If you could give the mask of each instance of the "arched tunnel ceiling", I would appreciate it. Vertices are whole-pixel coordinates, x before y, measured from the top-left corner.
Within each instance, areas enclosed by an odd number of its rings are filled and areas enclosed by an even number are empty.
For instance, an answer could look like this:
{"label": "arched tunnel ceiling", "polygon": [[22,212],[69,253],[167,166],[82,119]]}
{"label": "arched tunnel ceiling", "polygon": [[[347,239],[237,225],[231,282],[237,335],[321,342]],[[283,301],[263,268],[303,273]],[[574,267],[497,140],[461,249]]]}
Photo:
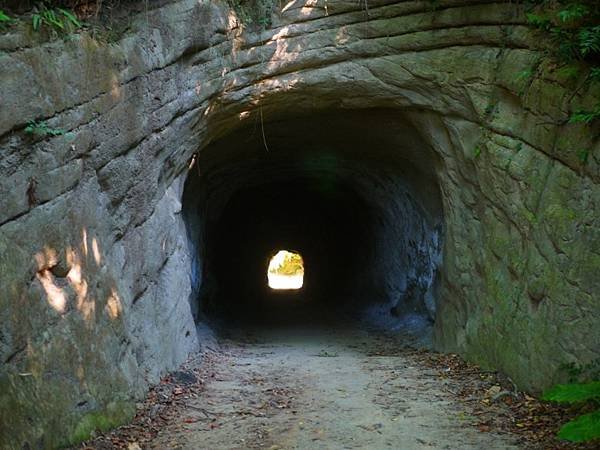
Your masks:
{"label": "arched tunnel ceiling", "polygon": [[252,124],[243,127],[201,150],[197,162],[197,169],[205,181],[206,189],[211,198],[206,201],[222,201],[240,186],[246,186],[279,179],[284,180],[291,176],[309,175],[338,180],[356,178],[367,174],[376,166],[383,172],[388,169],[396,174],[401,174],[406,183],[412,185],[421,205],[432,218],[441,213],[441,201],[435,173],[440,167],[439,157],[423,139],[404,113],[391,110],[361,110],[343,110],[288,117],[277,117],[263,123],[257,114]]}

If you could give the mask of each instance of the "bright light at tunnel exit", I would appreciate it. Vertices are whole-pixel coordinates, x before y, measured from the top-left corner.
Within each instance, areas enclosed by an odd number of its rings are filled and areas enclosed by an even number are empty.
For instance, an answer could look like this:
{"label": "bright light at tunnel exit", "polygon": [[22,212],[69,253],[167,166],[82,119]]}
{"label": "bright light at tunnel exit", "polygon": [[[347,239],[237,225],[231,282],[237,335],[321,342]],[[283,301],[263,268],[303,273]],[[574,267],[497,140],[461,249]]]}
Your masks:
{"label": "bright light at tunnel exit", "polygon": [[271,258],[268,267],[267,275],[268,281],[268,285],[271,289],[282,290],[296,290],[302,288],[304,275],[304,265],[302,257],[300,254],[284,250],[280,250]]}

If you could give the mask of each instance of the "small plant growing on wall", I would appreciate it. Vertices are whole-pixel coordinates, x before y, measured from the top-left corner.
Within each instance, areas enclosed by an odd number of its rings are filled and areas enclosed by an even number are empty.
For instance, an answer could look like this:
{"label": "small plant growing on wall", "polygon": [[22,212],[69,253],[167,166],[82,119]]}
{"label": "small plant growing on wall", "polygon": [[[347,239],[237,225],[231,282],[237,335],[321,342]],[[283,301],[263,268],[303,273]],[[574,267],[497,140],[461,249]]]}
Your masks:
{"label": "small plant growing on wall", "polygon": [[14,22],[14,20],[10,17],[2,10],[0,10],[0,31],[1,31],[5,30],[8,26]]}
{"label": "small plant growing on wall", "polygon": [[53,136],[57,136],[65,134],[65,130],[54,128],[49,127],[46,122],[42,121],[30,121],[25,128],[25,133],[30,135],[34,135],[40,137]]}
{"label": "small plant growing on wall", "polygon": [[32,16],[32,26],[34,31],[38,31],[45,27],[56,32],[70,32],[81,27],[82,25],[74,14],[70,10],[58,7],[54,8],[45,2],[42,2],[37,4],[37,5]]}
{"label": "small plant growing on wall", "polygon": [[[576,79],[580,72],[580,68],[584,68],[587,72],[586,81],[594,83],[600,82],[600,2],[596,0],[532,0],[533,6],[527,14],[528,23],[532,26],[549,35],[552,53],[558,62],[564,66],[561,70],[563,74],[570,74],[571,78]],[[573,113],[569,119],[569,123],[582,123],[590,125],[600,118],[600,104],[596,104],[591,110],[580,110]]]}
{"label": "small plant growing on wall", "polygon": [[257,26],[264,30],[271,25],[271,13],[275,10],[276,2],[273,0],[227,0],[227,2],[231,8],[235,11],[240,21],[244,24],[250,26]]}
{"label": "small plant growing on wall", "polygon": [[552,401],[565,404],[572,404],[589,405],[595,409],[568,422],[562,426],[558,434],[559,438],[574,442],[587,442],[600,440],[600,381],[585,383],[578,383],[559,385],[556,386],[544,394],[543,399],[548,401]]}
{"label": "small plant growing on wall", "polygon": [[598,22],[600,15],[600,8],[595,0],[558,1],[541,0],[537,2],[537,7],[527,14],[527,19],[530,25],[549,33],[559,59],[564,62],[586,61],[596,66],[595,59],[600,53],[600,26]]}
{"label": "small plant growing on wall", "polygon": [[592,110],[587,111],[585,110],[580,110],[573,113],[569,119],[569,123],[581,123],[590,124],[594,121],[600,118],[600,103]]}

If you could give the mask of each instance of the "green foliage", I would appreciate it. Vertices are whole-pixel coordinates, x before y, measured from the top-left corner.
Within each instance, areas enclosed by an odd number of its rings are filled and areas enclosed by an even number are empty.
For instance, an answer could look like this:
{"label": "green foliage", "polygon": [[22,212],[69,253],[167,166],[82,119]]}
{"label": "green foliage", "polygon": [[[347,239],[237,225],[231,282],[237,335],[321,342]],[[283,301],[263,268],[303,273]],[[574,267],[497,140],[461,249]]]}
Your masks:
{"label": "green foliage", "polygon": [[0,30],[4,30],[6,27],[6,26],[10,25],[13,21],[3,10],[0,10]]}
{"label": "green foliage", "polygon": [[573,124],[580,123],[590,124],[596,120],[600,118],[600,104],[598,104],[593,110],[589,111],[583,110],[579,110],[575,112],[571,115],[569,119],[569,123]]}
{"label": "green foliage", "polygon": [[42,121],[29,121],[24,131],[28,134],[33,135],[40,137],[53,136],[57,136],[65,134],[64,130],[49,127],[46,122]]}
{"label": "green foliage", "polygon": [[526,14],[528,23],[533,26],[539,29],[546,30],[550,30],[552,26],[551,20],[541,15],[533,13]]}
{"label": "green foliage", "polygon": [[531,12],[526,15],[529,24],[541,30],[549,33],[558,52],[559,58],[565,62],[570,62],[576,60],[586,60],[593,63],[600,55],[600,2],[593,0],[543,0],[537,2],[537,6]]}
{"label": "green foliage", "polygon": [[558,434],[559,437],[566,440],[574,442],[587,442],[600,439],[600,410],[583,415],[569,422],[562,426]]}
{"label": "green foliage", "polygon": [[32,26],[34,31],[38,31],[45,27],[58,32],[71,32],[83,26],[71,11],[60,7],[54,8],[43,2],[38,4],[32,16]]}
{"label": "green foliage", "polygon": [[554,401],[560,403],[573,403],[582,402],[590,400],[600,400],[600,381],[594,381],[596,382],[584,383],[564,384],[558,385],[548,391],[544,394],[543,399],[549,401]]}
{"label": "green foliage", "polygon": [[577,36],[578,38],[579,50],[580,54],[584,57],[591,54],[600,54],[600,25],[593,27],[585,27],[580,30]]}
{"label": "green foliage", "polygon": [[577,3],[570,3],[565,8],[558,11],[557,16],[562,22],[566,22],[575,21],[583,18],[590,13],[589,8],[583,4]]}
{"label": "green foliage", "polygon": [[84,415],[79,421],[72,432],[65,436],[64,444],[77,444],[87,439],[97,431],[104,432],[123,424],[131,420],[135,414],[135,410],[134,406],[124,401],[110,402],[104,410],[91,412]]}
{"label": "green foliage", "polygon": [[[556,386],[544,394],[542,398],[545,400],[561,403],[572,404],[588,402],[596,403],[600,405],[600,381],[593,381],[595,382],[569,384]],[[585,442],[600,439],[600,409],[591,413],[586,414],[568,422],[562,426],[558,434],[560,438],[574,442]]]}
{"label": "green foliage", "polygon": [[242,23],[248,26],[257,26],[263,29],[265,29],[271,25],[271,16],[274,10],[276,4],[274,0],[227,0],[229,5],[236,13],[241,23]]}
{"label": "green foliage", "polygon": [[[527,20],[529,24],[545,33],[550,37],[549,41],[553,50],[554,55],[563,66],[560,70],[559,75],[572,80],[578,78],[582,71],[590,70],[585,80],[591,82],[600,81],[600,1],[596,0],[529,0],[528,3],[533,5],[527,15]],[[600,117],[600,103],[591,111],[580,110],[573,113],[569,119],[569,123],[579,123],[590,124]]]}
{"label": "green foliage", "polygon": [[276,273],[282,275],[295,275],[304,273],[304,269],[303,260],[300,254],[286,251],[279,252],[273,257],[269,266],[269,273]]}

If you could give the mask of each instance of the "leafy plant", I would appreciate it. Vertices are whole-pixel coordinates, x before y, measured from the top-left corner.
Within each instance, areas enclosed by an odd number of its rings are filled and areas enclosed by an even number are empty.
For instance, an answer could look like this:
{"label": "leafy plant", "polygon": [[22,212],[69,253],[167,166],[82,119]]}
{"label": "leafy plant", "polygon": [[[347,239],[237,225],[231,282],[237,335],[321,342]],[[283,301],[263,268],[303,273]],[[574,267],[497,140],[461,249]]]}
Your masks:
{"label": "leafy plant", "polygon": [[534,10],[526,15],[529,24],[539,29],[550,33],[553,42],[558,48],[559,56],[567,62],[576,59],[582,60],[588,58],[593,59],[600,51],[600,9],[596,1],[572,0],[562,1],[542,0]]}
{"label": "leafy plant", "polygon": [[236,13],[241,22],[246,25],[253,26],[258,26],[263,29],[265,29],[271,25],[271,15],[275,7],[275,0],[227,0],[229,5]]}
{"label": "leafy plant", "polygon": [[584,28],[580,30],[578,35],[579,41],[579,50],[582,56],[586,56],[593,53],[600,53],[600,25],[597,26]]}
{"label": "leafy plant", "polygon": [[559,432],[558,436],[563,439],[575,442],[582,442],[595,440],[600,438],[600,410],[591,413],[583,415],[565,424]]}
{"label": "leafy plant", "polygon": [[[544,394],[542,398],[545,400],[568,404],[581,404],[588,402],[600,407],[600,381],[593,381],[595,382],[558,385]],[[560,438],[574,442],[581,442],[592,441],[600,438],[600,408],[596,411],[582,415],[568,422],[562,426],[558,434]]]}
{"label": "leafy plant", "polygon": [[69,10],[62,8],[53,8],[44,3],[40,3],[37,8],[32,17],[32,26],[35,31],[39,31],[44,26],[48,27],[54,31],[67,32],[81,27],[82,25],[74,14]]}
{"label": "leafy plant", "polygon": [[35,135],[40,137],[53,136],[57,136],[65,134],[65,130],[54,128],[49,127],[46,122],[42,121],[29,121],[27,125],[24,130],[26,134]]}
{"label": "leafy plant", "polygon": [[527,13],[526,17],[529,24],[539,29],[545,30],[549,30],[552,26],[551,20],[546,17],[533,13]]}
{"label": "leafy plant", "polygon": [[[562,73],[569,78],[576,78],[580,75],[569,67],[578,66],[583,69],[587,65],[589,73],[585,80],[594,82],[600,80],[600,2],[596,0],[525,0],[532,6],[526,16],[529,24],[543,32],[549,36],[550,49],[560,64],[565,65],[568,72]],[[572,123],[584,123],[589,124],[599,117],[598,108],[592,112],[579,111],[572,115],[570,121]]]}
{"label": "leafy plant", "polygon": [[600,103],[594,109],[590,111],[580,110],[577,111],[572,114],[569,119],[569,123],[573,124],[580,123],[590,124],[596,120],[600,118]]}
{"label": "leafy plant", "polygon": [[545,393],[543,397],[544,400],[553,401],[560,403],[569,403],[569,404],[593,400],[600,401],[600,381],[593,381],[595,382],[583,383],[561,384],[557,385]]}
{"label": "leafy plant", "polygon": [[577,3],[573,3],[566,6],[566,8],[559,11],[557,15],[562,22],[576,21],[586,16],[590,12],[588,7],[582,4]]}
{"label": "leafy plant", "polygon": [[12,20],[8,15],[5,14],[3,10],[0,10],[0,30],[2,30],[8,25],[13,22],[13,18]]}

